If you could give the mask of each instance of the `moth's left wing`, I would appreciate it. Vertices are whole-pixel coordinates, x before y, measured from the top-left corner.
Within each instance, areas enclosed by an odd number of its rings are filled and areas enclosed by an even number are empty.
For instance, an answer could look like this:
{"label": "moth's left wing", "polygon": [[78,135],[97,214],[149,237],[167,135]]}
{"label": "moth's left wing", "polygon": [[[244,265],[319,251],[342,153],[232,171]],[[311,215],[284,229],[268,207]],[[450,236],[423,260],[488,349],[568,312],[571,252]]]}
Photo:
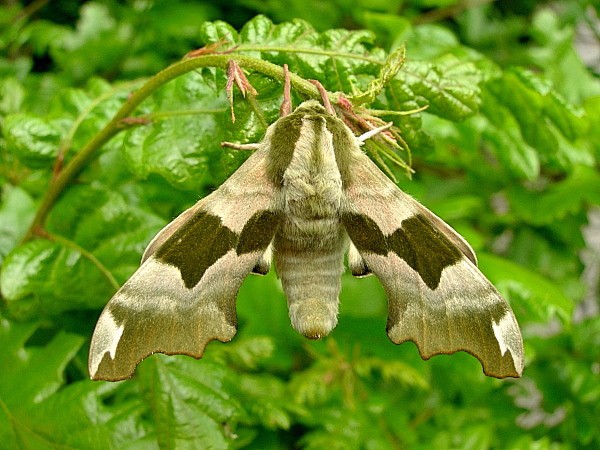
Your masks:
{"label": "moth's left wing", "polygon": [[240,285],[249,272],[266,270],[263,258],[278,226],[280,215],[274,208],[276,189],[266,176],[265,147],[256,152],[217,190],[183,213],[156,236],[145,252],[142,265],[107,304],[96,326],[90,348],[89,369],[92,379],[119,380],[130,377],[139,361],[153,353],[184,354],[200,358],[207,342],[214,339],[230,341],[237,330],[235,300]]}
{"label": "moth's left wing", "polygon": [[[360,155],[352,169],[352,183],[346,188],[346,202],[342,214],[342,221],[352,242],[362,258],[362,264],[379,278],[388,296],[388,318],[387,329],[390,339],[397,344],[410,340],[416,343],[422,358],[427,359],[436,354],[449,354],[459,351],[466,351],[479,359],[486,375],[497,377],[520,377],[523,367],[523,345],[519,328],[511,308],[476,266],[475,254],[465,240],[440,219],[394,185],[366,155]],[[360,266],[354,257],[354,264]]]}

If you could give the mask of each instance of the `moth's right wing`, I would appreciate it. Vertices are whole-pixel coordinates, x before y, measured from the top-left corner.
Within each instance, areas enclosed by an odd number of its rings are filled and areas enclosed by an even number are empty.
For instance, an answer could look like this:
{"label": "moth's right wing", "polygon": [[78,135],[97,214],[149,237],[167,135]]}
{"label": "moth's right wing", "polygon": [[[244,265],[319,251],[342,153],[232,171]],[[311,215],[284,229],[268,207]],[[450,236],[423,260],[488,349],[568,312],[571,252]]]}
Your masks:
{"label": "moth's right wing", "polygon": [[130,377],[138,363],[152,353],[185,354],[199,358],[210,340],[230,341],[237,330],[235,299],[242,281],[253,270],[265,272],[264,256],[279,225],[280,215],[275,206],[278,189],[268,179],[266,165],[266,153],[268,149],[263,146],[252,155],[221,187],[186,211],[163,229],[148,246],[141,266],[107,304],[96,326],[90,347],[89,369],[92,379],[119,380]]}
{"label": "moth's right wing", "polygon": [[519,328],[511,308],[494,287],[477,268],[475,254],[463,238],[439,218],[402,191],[384,175],[366,155],[358,155],[352,170],[353,183],[346,188],[346,201],[342,215],[342,221],[353,244],[348,260],[354,274],[363,275],[371,271],[379,278],[387,293],[389,310],[387,329],[390,339],[397,344],[411,339],[416,343],[422,357],[426,359],[437,354],[467,351],[479,359],[486,374],[497,377],[519,377],[523,369],[523,344]]}

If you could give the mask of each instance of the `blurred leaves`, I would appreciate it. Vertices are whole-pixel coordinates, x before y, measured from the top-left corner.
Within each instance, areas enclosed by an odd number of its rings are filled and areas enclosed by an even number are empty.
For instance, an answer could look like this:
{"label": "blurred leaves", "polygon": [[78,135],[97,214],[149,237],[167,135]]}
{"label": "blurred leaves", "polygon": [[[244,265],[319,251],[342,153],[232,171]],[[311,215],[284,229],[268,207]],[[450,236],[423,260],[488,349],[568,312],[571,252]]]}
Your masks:
{"label": "blurred leaves", "polygon": [[[581,235],[591,211],[600,204],[600,82],[574,49],[582,23],[593,24],[596,2],[564,0],[548,5],[537,2],[493,2],[466,8],[460,1],[350,2],[343,0],[275,2],[233,0],[226,6],[209,2],[108,2],[13,3],[0,11],[0,347],[0,442],[10,448],[374,448],[486,448],[589,449],[600,447],[598,400],[600,329],[597,313],[573,321],[581,299],[595,295],[583,279],[581,253],[595,254]],[[509,300],[525,333],[526,363],[524,379],[511,381],[486,379],[477,360],[462,352],[421,362],[414,344],[393,345],[385,334],[386,298],[376,279],[343,278],[339,324],[328,339],[309,343],[290,328],[286,303],[275,274],[247,279],[238,296],[239,333],[231,344],[210,343],[203,360],[155,355],[141,363],[133,379],[117,384],[89,382],[86,366],[88,342],[101,307],[136,268],[145,246],[162,226],[220,184],[247,156],[243,152],[221,149],[220,141],[258,142],[265,131],[257,107],[269,124],[277,118],[282,94],[281,82],[250,67],[242,67],[258,95],[254,106],[234,92],[235,125],[230,120],[223,70],[208,66],[178,77],[155,91],[139,106],[51,206],[46,222],[27,241],[25,233],[53,181],[98,134],[146,79],[194,49],[218,43],[213,51],[286,65],[302,79],[319,79],[327,89],[364,102],[367,113],[395,123],[413,155],[415,175],[400,185],[464,234],[477,250],[482,270]],[[295,106],[308,95],[299,90],[292,93]]]}
{"label": "blurred leaves", "polygon": [[508,199],[514,212],[522,220],[532,225],[544,225],[563,220],[570,214],[574,214],[581,210],[582,206],[588,204],[600,204],[600,174],[592,168],[578,165],[568,177],[549,186],[541,192],[534,190],[529,190],[519,186],[513,187],[507,190]]}
{"label": "blurred leaves", "polygon": [[483,104],[482,112],[496,128],[494,133],[489,136],[496,156],[506,161],[515,174],[533,180],[539,175],[541,163],[550,169],[568,170],[578,164],[592,165],[594,163],[589,142],[579,137],[586,135],[589,124],[582,110],[576,110],[555,92],[548,83],[529,72],[518,69],[504,71],[501,77],[486,83],[486,100]]}

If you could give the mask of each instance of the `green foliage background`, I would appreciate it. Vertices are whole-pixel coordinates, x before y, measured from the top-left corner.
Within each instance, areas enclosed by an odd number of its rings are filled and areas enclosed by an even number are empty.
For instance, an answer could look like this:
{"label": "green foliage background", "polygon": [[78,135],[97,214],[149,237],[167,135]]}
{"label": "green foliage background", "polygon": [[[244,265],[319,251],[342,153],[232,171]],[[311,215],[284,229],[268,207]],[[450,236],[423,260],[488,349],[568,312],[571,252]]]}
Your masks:
{"label": "green foliage background", "polygon": [[[454,0],[317,1],[235,0],[226,3],[155,0],[78,2],[65,0],[22,2],[5,0],[0,11],[0,290],[0,449],[176,448],[435,449],[600,449],[600,320],[598,316],[598,253],[584,241],[584,230],[600,202],[600,88],[598,63],[586,66],[573,46],[588,26],[597,51],[600,41],[598,0],[466,2]],[[344,278],[339,325],[329,338],[310,343],[291,330],[283,295],[275,275],[247,278],[238,298],[239,333],[231,344],[211,343],[203,360],[155,355],[141,363],[133,379],[121,383],[90,382],[86,371],[89,339],[101,308],[138,265],[145,245],[164,224],[219,184],[239,166],[245,154],[220,149],[220,141],[256,142],[276,116],[281,99],[280,72],[268,72],[266,63],[286,64],[303,79],[317,78],[330,90],[357,97],[378,75],[389,51],[406,44],[406,64],[367,107],[387,111],[408,111],[427,105],[425,112],[382,116],[395,122],[412,153],[412,181],[396,166],[389,164],[400,185],[460,231],[477,250],[482,270],[509,300],[522,327],[527,363],[522,380],[484,378],[477,360],[463,353],[421,361],[413,343],[395,346],[385,337],[386,299],[376,279]],[[235,92],[236,123],[231,124],[223,67],[228,58],[257,62],[243,65],[258,93],[254,105]],[[207,55],[204,63],[177,63],[188,51],[225,39],[237,46],[228,55]],[[176,62],[169,84],[154,74]],[[296,84],[295,104],[312,92]]]}

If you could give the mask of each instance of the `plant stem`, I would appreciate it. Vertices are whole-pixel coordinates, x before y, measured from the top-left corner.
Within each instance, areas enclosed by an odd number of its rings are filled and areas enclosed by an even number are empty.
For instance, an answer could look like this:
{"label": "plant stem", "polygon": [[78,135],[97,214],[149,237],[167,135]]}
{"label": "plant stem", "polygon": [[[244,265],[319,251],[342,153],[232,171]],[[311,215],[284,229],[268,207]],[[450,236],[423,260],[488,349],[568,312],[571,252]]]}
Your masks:
{"label": "plant stem", "polygon": [[416,17],[413,21],[413,25],[418,25],[443,21],[443,20],[452,18],[469,9],[485,5],[493,2],[496,0],[463,0],[449,6],[434,9]]}

